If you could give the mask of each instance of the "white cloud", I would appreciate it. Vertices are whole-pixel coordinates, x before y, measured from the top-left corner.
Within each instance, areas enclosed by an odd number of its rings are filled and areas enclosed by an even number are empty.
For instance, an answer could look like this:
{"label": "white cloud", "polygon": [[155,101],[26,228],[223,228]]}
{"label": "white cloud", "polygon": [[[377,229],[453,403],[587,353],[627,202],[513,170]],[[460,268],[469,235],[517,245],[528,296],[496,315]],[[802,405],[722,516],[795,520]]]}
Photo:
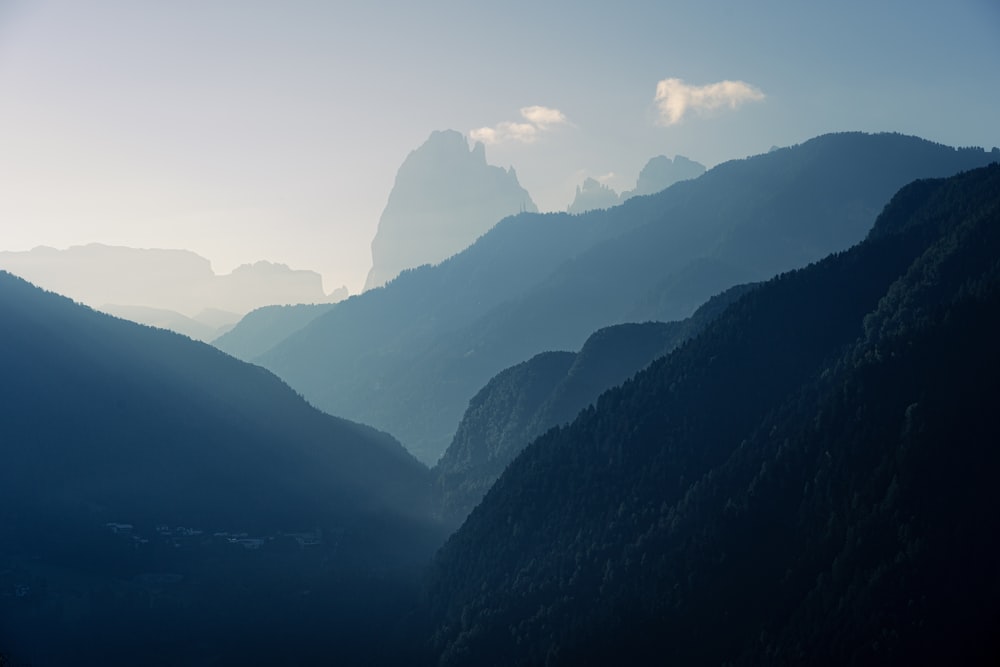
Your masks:
{"label": "white cloud", "polygon": [[475,141],[480,141],[486,144],[496,144],[509,141],[515,141],[523,143],[531,143],[537,140],[541,132],[547,131],[556,126],[570,124],[563,112],[556,109],[536,105],[520,108],[520,114],[526,122],[504,121],[493,127],[483,127],[469,131],[470,138]]}
{"label": "white cloud", "polygon": [[496,129],[487,127],[470,130],[469,133],[469,137],[474,141],[490,145],[498,143],[498,133]]}
{"label": "white cloud", "polygon": [[690,85],[677,78],[669,78],[657,82],[655,100],[660,114],[659,123],[663,125],[673,125],[679,123],[688,111],[700,112],[709,111],[725,107],[735,109],[745,103],[764,100],[765,96],[761,90],[745,82],[728,80],[699,86]]}
{"label": "white cloud", "polygon": [[535,105],[537,106],[521,107],[520,112],[523,118],[539,127],[544,129],[551,125],[559,125],[568,123],[566,116],[559,110]]}

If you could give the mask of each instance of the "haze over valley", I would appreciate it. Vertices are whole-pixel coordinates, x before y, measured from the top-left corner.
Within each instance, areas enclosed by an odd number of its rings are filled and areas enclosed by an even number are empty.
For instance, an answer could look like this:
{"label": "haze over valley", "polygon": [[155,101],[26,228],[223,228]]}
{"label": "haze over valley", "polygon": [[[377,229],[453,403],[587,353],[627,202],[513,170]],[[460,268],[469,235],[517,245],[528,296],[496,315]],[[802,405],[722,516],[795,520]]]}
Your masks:
{"label": "haze over valley", "polygon": [[993,500],[1000,466],[998,317],[1000,312],[1000,79],[1000,11],[989,3],[807,6],[793,3],[467,4],[153,3],[0,0],[0,605],[0,665],[405,665],[455,667],[529,665],[996,664],[1000,656],[1000,588]]}

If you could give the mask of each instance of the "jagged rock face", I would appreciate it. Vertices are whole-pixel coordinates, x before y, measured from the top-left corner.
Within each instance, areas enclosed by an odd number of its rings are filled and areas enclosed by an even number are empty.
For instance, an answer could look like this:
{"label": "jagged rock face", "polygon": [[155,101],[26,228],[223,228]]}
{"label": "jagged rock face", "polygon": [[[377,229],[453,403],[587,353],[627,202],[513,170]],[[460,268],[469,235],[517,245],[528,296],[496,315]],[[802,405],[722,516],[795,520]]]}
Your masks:
{"label": "jagged rock face", "polygon": [[288,265],[264,261],[259,261],[252,264],[245,264],[238,267],[229,274],[222,276],[216,281],[215,301],[226,304],[237,312],[244,313],[263,306],[275,304],[315,303],[336,300],[333,296],[324,294],[321,275],[312,271],[291,269]]}
{"label": "jagged rock face", "polygon": [[487,164],[484,145],[478,143],[470,150],[466,138],[459,131],[434,131],[422,146],[410,153],[399,170],[372,244],[373,265],[365,285],[365,290],[383,285],[405,269],[427,264],[435,264],[464,249],[504,217],[524,211],[537,212],[537,208],[528,193],[520,185],[513,169],[505,169]]}
{"label": "jagged rock face", "polygon": [[570,213],[581,213],[596,209],[609,208],[620,203],[619,195],[614,190],[592,178],[587,177],[581,186],[578,186],[574,200],[566,210]]}
{"label": "jagged rock face", "polygon": [[640,173],[634,190],[622,192],[622,201],[637,196],[651,194],[661,191],[677,182],[698,177],[706,170],[705,166],[678,154],[673,160],[661,155],[649,160]]}
{"label": "jagged rock face", "polygon": [[636,196],[654,194],[663,190],[677,182],[698,177],[707,170],[705,166],[678,154],[673,160],[661,155],[650,159],[640,172],[635,188],[618,194],[616,191],[592,178],[586,178],[582,185],[577,187],[574,201],[567,207],[567,212],[576,214],[592,210],[612,207]]}

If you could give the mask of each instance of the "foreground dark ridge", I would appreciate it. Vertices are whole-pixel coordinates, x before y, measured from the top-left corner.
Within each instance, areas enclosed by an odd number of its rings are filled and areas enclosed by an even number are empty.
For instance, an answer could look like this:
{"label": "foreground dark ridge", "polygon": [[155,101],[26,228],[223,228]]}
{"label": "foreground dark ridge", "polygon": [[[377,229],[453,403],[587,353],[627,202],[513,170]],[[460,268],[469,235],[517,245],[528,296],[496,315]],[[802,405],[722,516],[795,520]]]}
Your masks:
{"label": "foreground dark ridge", "polygon": [[415,600],[417,574],[443,537],[429,518],[429,471],[387,434],[318,412],[271,373],[182,336],[111,318],[0,271],[0,449],[0,649],[17,662],[36,665],[241,664],[260,659],[316,664],[335,647],[343,662],[369,663],[378,656],[375,641]]}

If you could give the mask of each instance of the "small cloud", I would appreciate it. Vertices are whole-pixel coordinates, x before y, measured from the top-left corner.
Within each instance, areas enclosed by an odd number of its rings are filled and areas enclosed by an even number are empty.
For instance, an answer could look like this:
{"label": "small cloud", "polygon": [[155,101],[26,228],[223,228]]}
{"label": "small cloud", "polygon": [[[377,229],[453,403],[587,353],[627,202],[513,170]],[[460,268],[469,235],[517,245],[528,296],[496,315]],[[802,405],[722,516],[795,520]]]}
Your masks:
{"label": "small cloud", "polygon": [[698,86],[690,85],[677,78],[669,78],[657,82],[655,101],[660,113],[659,124],[672,125],[679,123],[688,111],[700,112],[709,111],[725,107],[735,109],[747,102],[761,101],[766,97],[761,90],[743,81],[724,81]]}
{"label": "small cloud", "polygon": [[525,122],[518,122],[504,121],[493,127],[486,127],[470,130],[469,135],[472,140],[492,145],[508,141],[515,141],[523,143],[531,143],[537,140],[540,133],[551,129],[556,126],[570,124],[565,115],[559,110],[541,106],[528,106],[520,109],[520,113]]}
{"label": "small cloud", "polygon": [[524,143],[531,143],[536,140],[539,129],[536,125],[528,123],[517,123],[504,121],[492,128],[488,127],[481,128],[470,131],[469,135],[471,139],[490,145],[512,140]]}
{"label": "small cloud", "polygon": [[560,125],[569,123],[566,117],[560,110],[539,106],[521,107],[520,112],[523,118],[537,126],[544,129],[552,125]]}
{"label": "small cloud", "polygon": [[617,175],[613,172],[609,172],[606,174],[595,177],[597,181],[605,185],[611,182],[617,178]]}
{"label": "small cloud", "polygon": [[498,143],[498,132],[496,128],[483,127],[469,131],[469,137],[474,141],[490,145]]}

